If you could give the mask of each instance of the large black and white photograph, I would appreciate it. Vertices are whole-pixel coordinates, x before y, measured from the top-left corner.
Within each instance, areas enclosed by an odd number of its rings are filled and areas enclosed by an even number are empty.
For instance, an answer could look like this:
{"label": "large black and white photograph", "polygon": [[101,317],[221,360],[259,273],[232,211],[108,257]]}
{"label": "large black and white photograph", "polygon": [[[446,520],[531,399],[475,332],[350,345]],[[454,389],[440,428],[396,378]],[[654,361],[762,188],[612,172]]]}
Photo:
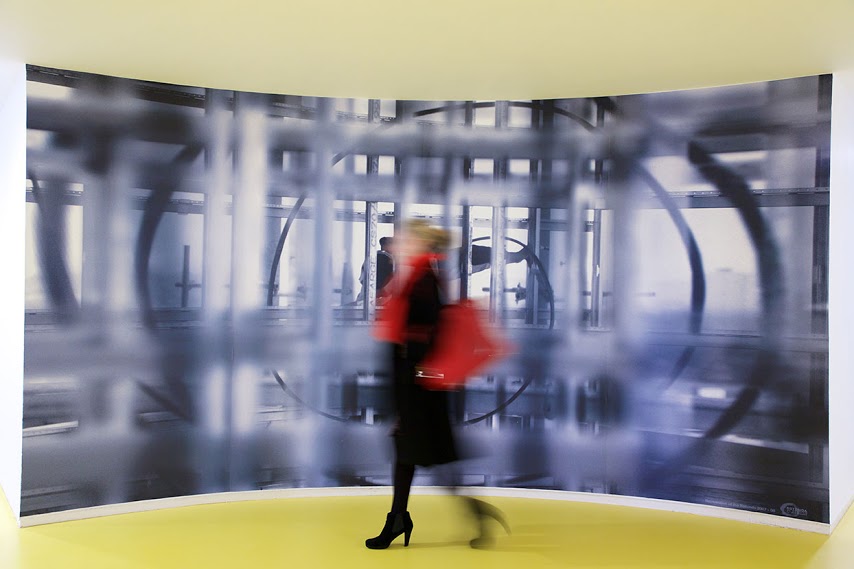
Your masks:
{"label": "large black and white photograph", "polygon": [[[22,516],[162,498],[254,490],[390,486],[394,413],[385,346],[373,336],[400,265],[395,246],[408,219],[444,229],[452,238],[440,267],[444,303],[469,298],[513,350],[449,393],[451,419],[463,456],[458,466],[464,486],[650,498],[828,523],[828,266],[831,75],[681,91],[570,99],[494,101],[429,101],[333,98],[241,92],[156,83],[29,65],[27,71],[26,281]],[[417,470],[414,486],[441,485],[440,472]]]}

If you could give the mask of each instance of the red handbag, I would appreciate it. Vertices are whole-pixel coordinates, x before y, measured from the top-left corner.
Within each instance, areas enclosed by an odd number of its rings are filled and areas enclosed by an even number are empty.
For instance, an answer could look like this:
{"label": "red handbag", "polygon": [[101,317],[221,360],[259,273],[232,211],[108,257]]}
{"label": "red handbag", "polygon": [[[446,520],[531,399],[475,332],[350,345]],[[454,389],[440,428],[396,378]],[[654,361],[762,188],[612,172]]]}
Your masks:
{"label": "red handbag", "polygon": [[445,306],[441,311],[436,335],[432,349],[419,365],[416,372],[416,379],[423,387],[433,390],[452,390],[461,387],[468,378],[511,353],[511,348],[489,324],[471,300],[465,300],[458,303]]}

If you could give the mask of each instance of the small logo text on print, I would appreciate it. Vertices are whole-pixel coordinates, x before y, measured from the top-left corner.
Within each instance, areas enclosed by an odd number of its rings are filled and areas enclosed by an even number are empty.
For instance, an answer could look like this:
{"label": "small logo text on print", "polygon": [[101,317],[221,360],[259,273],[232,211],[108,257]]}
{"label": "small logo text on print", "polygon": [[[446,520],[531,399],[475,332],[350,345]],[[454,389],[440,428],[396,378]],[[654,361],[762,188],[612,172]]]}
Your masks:
{"label": "small logo text on print", "polygon": [[792,517],[806,517],[808,513],[807,510],[799,507],[793,503],[785,503],[780,506],[781,513],[787,516]]}

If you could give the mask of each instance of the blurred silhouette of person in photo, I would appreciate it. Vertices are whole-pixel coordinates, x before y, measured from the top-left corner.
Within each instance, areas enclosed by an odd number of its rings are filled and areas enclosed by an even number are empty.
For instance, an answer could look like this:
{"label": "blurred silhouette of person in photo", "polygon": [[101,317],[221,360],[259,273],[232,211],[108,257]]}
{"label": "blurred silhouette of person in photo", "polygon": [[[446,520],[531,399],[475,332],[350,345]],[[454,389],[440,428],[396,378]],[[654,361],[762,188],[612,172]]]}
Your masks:
{"label": "blurred silhouette of person in photo", "polygon": [[[377,251],[376,274],[376,293],[378,298],[381,298],[387,294],[386,287],[390,281],[394,273],[393,242],[393,237],[380,237],[380,250]],[[364,299],[366,284],[366,277],[365,264],[363,263],[360,274],[359,280],[361,289],[355,301],[360,301]]]}
{"label": "blurred silhouette of person in photo", "polygon": [[[391,509],[380,534],[365,541],[370,549],[386,549],[399,535],[404,535],[404,546],[408,545],[414,525],[408,510],[408,500],[416,468],[451,464],[460,458],[450,419],[448,391],[427,389],[419,379],[419,364],[428,355],[436,337],[442,306],[442,287],[438,268],[450,241],[449,232],[417,219],[406,222],[402,237],[395,241],[396,268],[394,278],[389,285],[390,297],[384,308],[380,338],[389,342],[389,356],[392,361],[392,392],[397,421],[392,433],[394,445],[393,490]],[[471,542],[472,547],[487,546],[491,541],[485,526],[486,519],[492,518],[507,526],[496,508],[474,498],[463,497],[469,512],[476,518],[478,534]],[[458,495],[456,482],[445,485],[452,494]]]}

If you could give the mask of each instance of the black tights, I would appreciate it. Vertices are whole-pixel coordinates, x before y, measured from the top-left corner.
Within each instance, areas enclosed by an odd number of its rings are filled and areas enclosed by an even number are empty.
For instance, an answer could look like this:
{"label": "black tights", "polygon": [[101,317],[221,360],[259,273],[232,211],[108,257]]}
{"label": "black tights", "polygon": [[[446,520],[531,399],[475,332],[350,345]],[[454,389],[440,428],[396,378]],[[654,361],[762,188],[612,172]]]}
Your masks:
{"label": "black tights", "polygon": [[391,510],[392,513],[401,513],[407,511],[409,497],[415,470],[415,466],[396,462],[394,467],[393,476],[393,498]]}

